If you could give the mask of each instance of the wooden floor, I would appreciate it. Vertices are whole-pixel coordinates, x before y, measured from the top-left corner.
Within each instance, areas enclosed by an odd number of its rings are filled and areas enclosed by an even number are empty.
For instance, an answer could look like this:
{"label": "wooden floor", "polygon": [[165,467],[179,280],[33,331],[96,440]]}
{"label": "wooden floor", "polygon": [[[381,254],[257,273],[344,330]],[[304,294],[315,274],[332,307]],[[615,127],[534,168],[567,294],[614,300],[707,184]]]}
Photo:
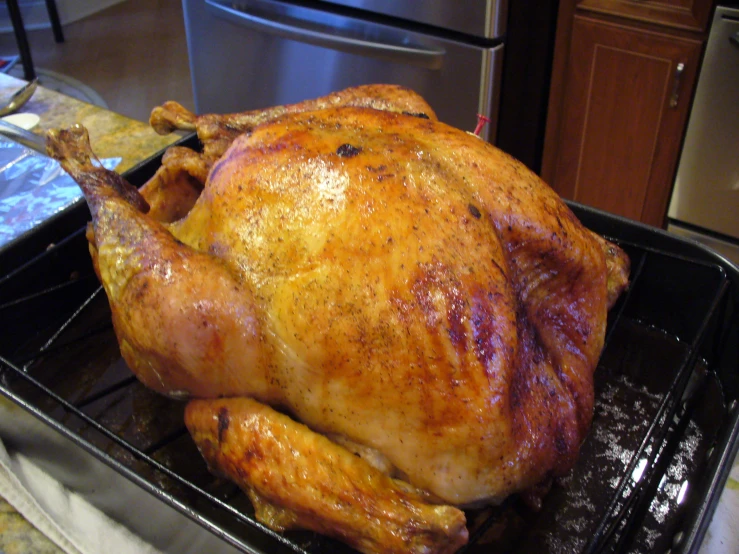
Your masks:
{"label": "wooden floor", "polygon": [[[71,76],[95,90],[107,103],[109,109],[141,121],[147,121],[151,108],[167,100],[176,100],[189,109],[194,109],[181,0],[126,0],[81,20],[64,25],[65,43],[55,44],[51,29],[28,32],[34,66]],[[13,33],[0,34],[0,55],[13,55],[18,53]]]}

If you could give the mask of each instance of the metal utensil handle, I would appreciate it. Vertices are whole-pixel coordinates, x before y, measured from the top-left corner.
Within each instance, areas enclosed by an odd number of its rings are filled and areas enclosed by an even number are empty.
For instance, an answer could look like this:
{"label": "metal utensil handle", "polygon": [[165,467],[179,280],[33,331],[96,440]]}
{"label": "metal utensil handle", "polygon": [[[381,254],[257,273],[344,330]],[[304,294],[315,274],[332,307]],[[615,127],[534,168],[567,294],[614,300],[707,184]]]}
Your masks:
{"label": "metal utensil handle", "polygon": [[5,136],[23,145],[33,149],[41,153],[46,154],[46,146],[44,137],[2,120],[0,120],[0,134]]}
{"label": "metal utensil handle", "polygon": [[679,102],[680,90],[683,76],[685,68],[685,64],[681,62],[676,65],[673,83],[673,89],[669,104],[669,108],[676,108]]}
{"label": "metal utensil handle", "polygon": [[[217,0],[205,0],[206,5],[212,13],[242,26],[303,42],[351,53],[369,56],[386,58],[397,62],[411,64],[433,69],[440,69],[445,53],[443,49],[422,48],[401,44],[393,44],[366,40],[321,32],[310,28],[284,22],[257,15],[223,5]],[[372,23],[361,23],[372,27]]]}

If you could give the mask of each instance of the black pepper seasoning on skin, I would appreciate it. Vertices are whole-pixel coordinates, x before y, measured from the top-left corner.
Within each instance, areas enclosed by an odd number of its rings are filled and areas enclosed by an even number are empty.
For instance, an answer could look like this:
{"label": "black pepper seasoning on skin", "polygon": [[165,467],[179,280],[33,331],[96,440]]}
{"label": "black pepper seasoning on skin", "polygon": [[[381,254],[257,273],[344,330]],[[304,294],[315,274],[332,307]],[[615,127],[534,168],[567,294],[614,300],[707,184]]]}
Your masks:
{"label": "black pepper seasoning on skin", "polygon": [[349,158],[357,156],[361,152],[361,148],[359,148],[347,143],[345,143],[338,147],[336,153],[341,157]]}
{"label": "black pepper seasoning on skin", "polygon": [[471,215],[477,219],[480,219],[481,215],[481,213],[477,207],[470,203],[469,205],[468,203],[468,209]]}

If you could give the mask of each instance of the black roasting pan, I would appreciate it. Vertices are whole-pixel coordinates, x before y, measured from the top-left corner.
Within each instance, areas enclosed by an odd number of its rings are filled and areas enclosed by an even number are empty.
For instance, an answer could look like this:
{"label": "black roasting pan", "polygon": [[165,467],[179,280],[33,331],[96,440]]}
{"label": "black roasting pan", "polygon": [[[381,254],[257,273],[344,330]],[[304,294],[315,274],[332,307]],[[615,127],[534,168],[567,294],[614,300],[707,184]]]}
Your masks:
{"label": "black roasting pan", "polygon": [[[467,552],[698,552],[737,451],[739,428],[739,271],[721,256],[698,244],[640,224],[573,203],[569,205],[586,226],[623,246],[632,260],[631,286],[610,313],[606,345],[596,373],[596,404],[592,428],[572,474],[556,482],[538,512],[514,497],[499,507],[467,512],[471,536]],[[165,552],[351,552],[347,546],[308,532],[273,533],[255,521],[248,500],[234,485],[210,475],[183,426],[182,403],[158,396],[138,383],[121,359],[111,325],[107,301],[93,273],[83,231],[90,214],[82,201],[0,249],[0,319],[4,328],[0,338],[0,436],[7,446],[30,457],[51,475]],[[127,179],[141,186],[162,163],[159,154],[127,172]],[[192,135],[180,143],[198,147]]]}

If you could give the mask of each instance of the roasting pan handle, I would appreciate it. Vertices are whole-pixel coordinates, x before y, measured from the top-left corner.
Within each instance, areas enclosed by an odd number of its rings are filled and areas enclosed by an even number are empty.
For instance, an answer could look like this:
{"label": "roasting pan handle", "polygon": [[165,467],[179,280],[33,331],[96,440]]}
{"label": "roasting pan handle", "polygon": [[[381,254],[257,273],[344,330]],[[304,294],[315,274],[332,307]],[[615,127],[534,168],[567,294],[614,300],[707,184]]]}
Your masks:
{"label": "roasting pan handle", "polygon": [[243,27],[302,42],[350,53],[386,59],[391,61],[433,69],[441,69],[445,52],[442,48],[410,44],[401,37],[394,41],[378,41],[361,38],[375,36],[380,26],[373,23],[335,14],[322,14],[324,19],[328,16],[350,24],[361,32],[349,34],[337,28],[326,31],[320,29],[326,25],[310,22],[310,15],[317,11],[307,8],[295,8],[295,14],[306,16],[306,20],[293,15],[287,16],[275,12],[271,14],[267,3],[258,3],[258,14],[250,12],[246,3],[238,9],[233,7],[233,1],[226,5],[219,0],[205,0],[206,7],[212,14]]}

